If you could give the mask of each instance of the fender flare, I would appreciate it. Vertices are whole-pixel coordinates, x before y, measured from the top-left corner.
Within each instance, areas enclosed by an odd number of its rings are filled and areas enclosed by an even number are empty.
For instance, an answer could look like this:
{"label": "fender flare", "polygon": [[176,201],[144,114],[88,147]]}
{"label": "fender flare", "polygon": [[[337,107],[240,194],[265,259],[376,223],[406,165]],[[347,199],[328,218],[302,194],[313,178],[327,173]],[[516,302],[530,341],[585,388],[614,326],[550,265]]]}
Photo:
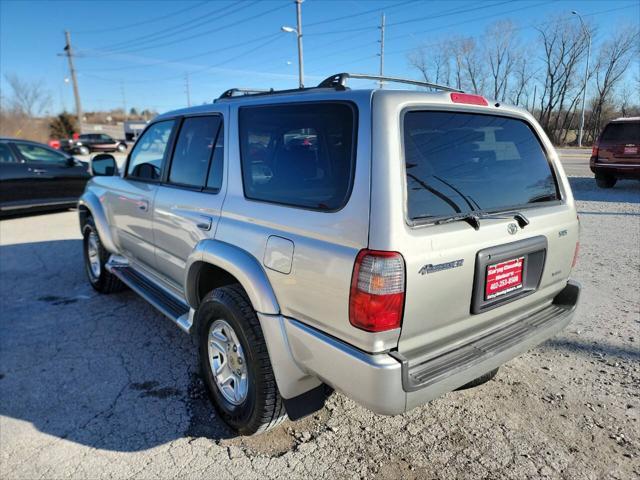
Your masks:
{"label": "fender flare", "polygon": [[235,277],[245,290],[255,310],[259,313],[274,315],[280,313],[280,308],[266,273],[257,259],[245,250],[228,243],[213,239],[207,239],[199,242],[189,256],[186,263],[185,292],[186,299],[191,307],[196,308],[199,303],[197,283],[201,267],[208,264],[221,268]]}
{"label": "fender flare", "polygon": [[78,201],[79,212],[81,224],[80,226],[82,229],[82,213],[80,207],[84,207],[89,211],[92,216],[102,244],[105,249],[111,253],[117,254],[118,251],[112,236],[110,228],[102,205],[98,197],[93,192],[85,191]]}

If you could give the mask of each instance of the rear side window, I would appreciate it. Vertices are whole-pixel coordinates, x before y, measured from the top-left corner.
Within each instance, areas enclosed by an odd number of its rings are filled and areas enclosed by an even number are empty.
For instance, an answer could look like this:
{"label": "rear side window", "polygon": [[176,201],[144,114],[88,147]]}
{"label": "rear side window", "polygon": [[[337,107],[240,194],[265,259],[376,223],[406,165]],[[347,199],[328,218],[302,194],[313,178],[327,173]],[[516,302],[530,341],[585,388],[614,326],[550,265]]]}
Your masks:
{"label": "rear side window", "polygon": [[17,161],[16,160],[8,145],[4,143],[0,143],[0,163],[14,163]]}
{"label": "rear side window", "polygon": [[354,169],[355,143],[355,111],[348,103],[321,103],[252,107],[241,108],[239,114],[242,169],[245,197],[252,199],[320,210],[336,210],[344,206],[350,192]]}
{"label": "rear side window", "polygon": [[177,140],[170,169],[169,178],[170,183],[200,188],[205,186],[210,163],[214,151],[221,118],[217,116],[187,117],[183,122]]}
{"label": "rear side window", "polygon": [[617,123],[610,123],[605,129],[602,134],[601,139],[602,142],[613,143],[636,144],[640,144],[640,122],[621,122]]}
{"label": "rear side window", "polygon": [[474,211],[495,212],[559,199],[555,177],[540,143],[530,127],[523,121],[506,117],[476,114],[444,112],[410,111],[404,117],[404,142],[406,169],[408,216],[412,219],[439,217],[469,213]]}

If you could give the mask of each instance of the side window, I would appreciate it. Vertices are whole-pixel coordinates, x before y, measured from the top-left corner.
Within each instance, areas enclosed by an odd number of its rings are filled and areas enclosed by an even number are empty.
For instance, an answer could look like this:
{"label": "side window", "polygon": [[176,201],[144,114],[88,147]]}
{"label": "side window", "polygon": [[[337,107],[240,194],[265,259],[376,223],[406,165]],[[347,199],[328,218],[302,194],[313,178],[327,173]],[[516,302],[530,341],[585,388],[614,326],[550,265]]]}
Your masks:
{"label": "side window", "polygon": [[323,102],[319,103],[241,108],[239,112],[241,159],[245,197],[252,199],[320,210],[336,210],[345,205],[349,194],[354,170],[354,127],[356,122],[354,109],[346,103]]}
{"label": "side window", "polygon": [[207,181],[206,188],[212,190],[219,191],[222,186],[224,158],[224,124],[221,122],[216,141]]}
{"label": "side window", "polygon": [[16,163],[16,160],[8,145],[4,143],[0,143],[0,163]]}
{"label": "side window", "polygon": [[15,145],[26,161],[31,162],[58,164],[65,164],[67,161],[67,157],[59,152],[35,145],[23,143],[17,143],[16,141]]}
{"label": "side window", "polygon": [[200,188],[204,188],[207,177],[210,161],[215,148],[216,137],[221,119],[217,116],[203,116],[201,117],[192,117],[184,119],[177,140],[169,175],[169,182],[176,184]]}
{"label": "side window", "polygon": [[174,124],[173,120],[159,122],[149,127],[149,128],[136,143],[131,153],[126,176],[146,180],[159,180],[163,161]]}

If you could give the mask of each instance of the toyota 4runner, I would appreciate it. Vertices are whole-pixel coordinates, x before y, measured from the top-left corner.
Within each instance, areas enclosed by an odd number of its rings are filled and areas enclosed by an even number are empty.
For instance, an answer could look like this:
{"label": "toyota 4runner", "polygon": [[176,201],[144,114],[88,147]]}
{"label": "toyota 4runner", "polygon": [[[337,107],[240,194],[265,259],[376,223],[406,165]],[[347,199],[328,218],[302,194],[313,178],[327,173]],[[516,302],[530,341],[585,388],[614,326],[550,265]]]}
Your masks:
{"label": "toyota 4runner", "polygon": [[[579,223],[570,187],[554,148],[529,112],[439,85],[353,74],[337,74],[314,88],[269,92],[227,91],[214,103],[163,114],[149,124],[132,149],[120,174],[112,155],[97,155],[91,162],[93,177],[78,204],[86,270],[94,289],[107,293],[130,287],[196,339],[204,382],[222,418],[243,435],[264,431],[288,416],[295,420],[320,408],[333,387],[376,413],[401,414],[459,387],[490,377],[500,365],[556,334],[571,321],[581,287],[569,279],[578,249]],[[346,87],[348,77],[415,83],[432,91],[353,90]]]}

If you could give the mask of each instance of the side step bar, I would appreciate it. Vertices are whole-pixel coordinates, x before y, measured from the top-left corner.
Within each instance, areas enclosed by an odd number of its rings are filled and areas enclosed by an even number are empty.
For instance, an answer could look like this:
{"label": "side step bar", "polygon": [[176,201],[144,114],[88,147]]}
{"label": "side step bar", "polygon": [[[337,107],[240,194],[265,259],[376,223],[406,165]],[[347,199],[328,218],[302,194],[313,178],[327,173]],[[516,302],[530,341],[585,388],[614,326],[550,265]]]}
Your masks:
{"label": "side step bar", "polygon": [[193,322],[193,310],[188,305],[155,284],[153,281],[130,266],[121,264],[108,262],[106,266],[109,271],[129,287],[177,325],[184,332],[189,333]]}

